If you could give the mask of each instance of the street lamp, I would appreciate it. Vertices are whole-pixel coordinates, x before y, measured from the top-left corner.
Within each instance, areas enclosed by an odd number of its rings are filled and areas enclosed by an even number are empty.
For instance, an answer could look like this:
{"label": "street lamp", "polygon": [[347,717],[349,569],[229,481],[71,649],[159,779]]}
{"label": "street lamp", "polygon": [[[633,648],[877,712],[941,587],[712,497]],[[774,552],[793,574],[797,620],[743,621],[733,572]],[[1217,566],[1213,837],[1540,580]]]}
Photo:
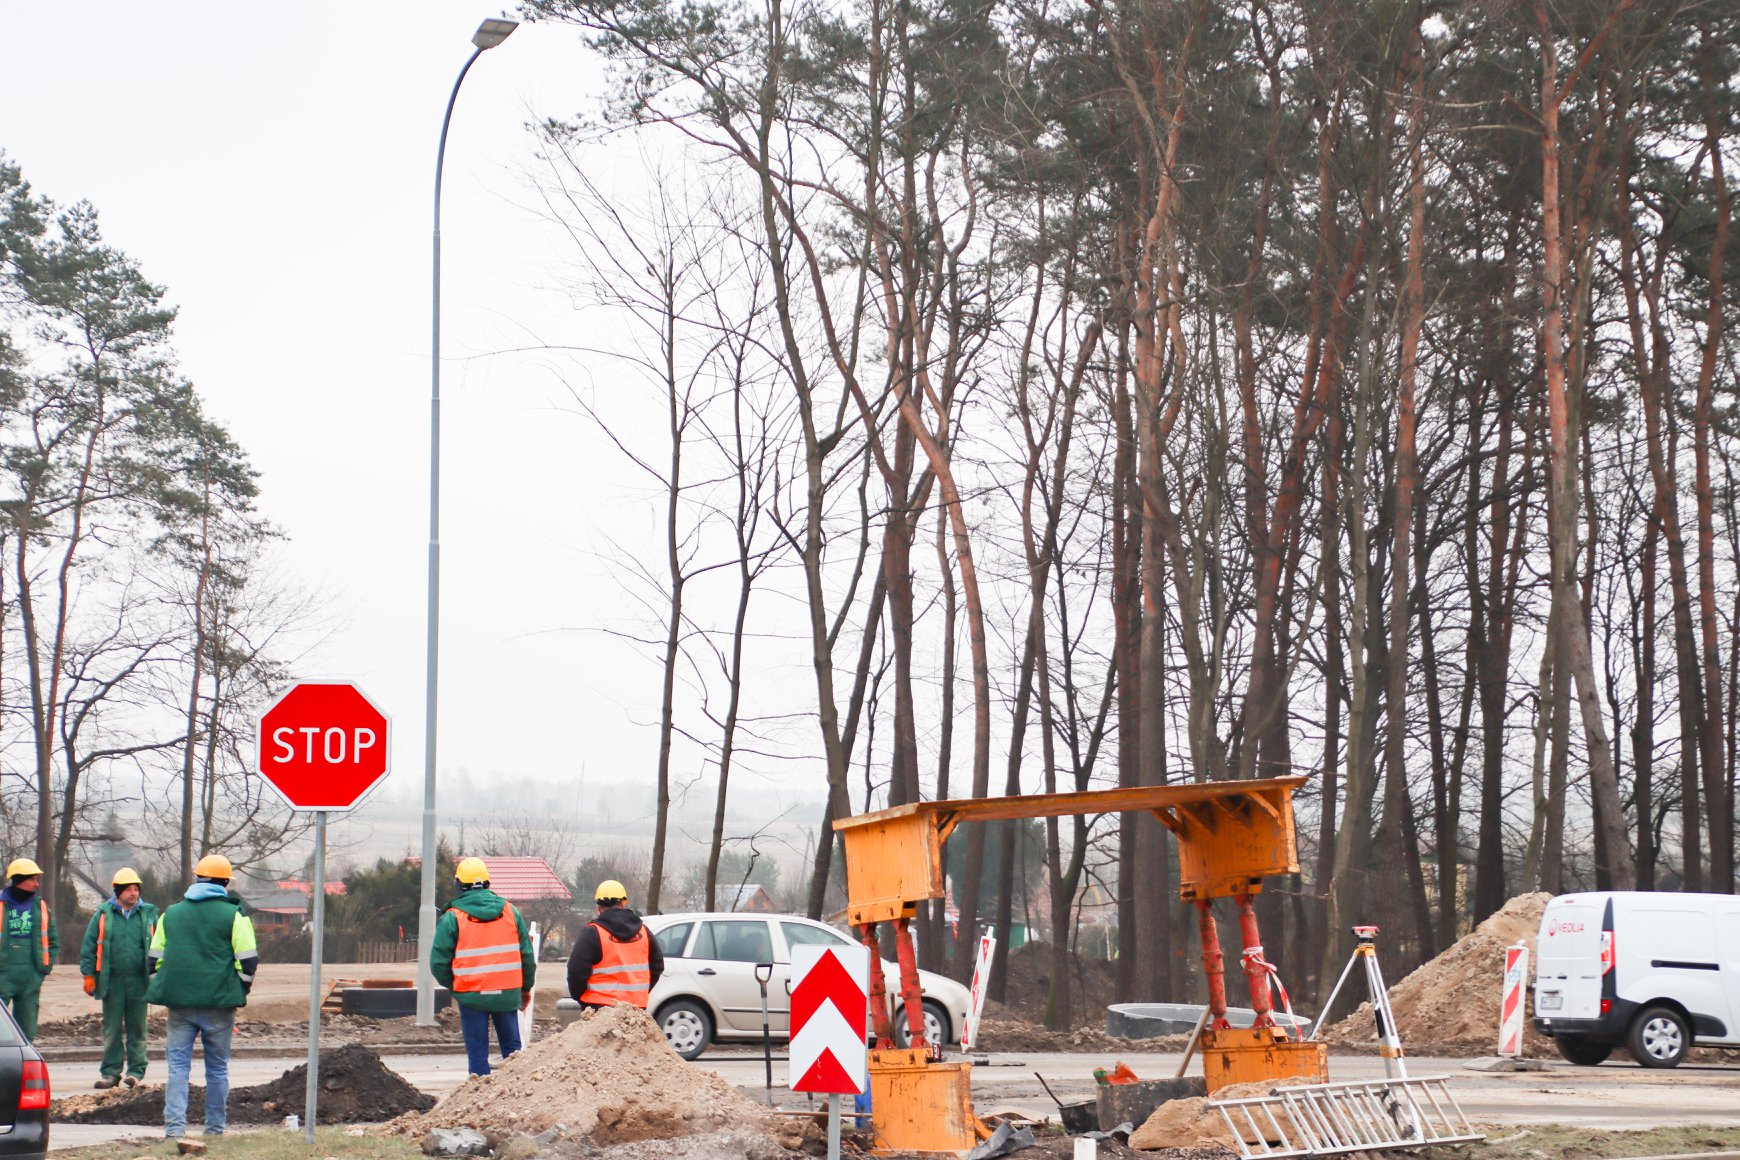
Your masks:
{"label": "street lamp", "polygon": [[429,537],[427,571],[425,754],[420,906],[419,911],[416,1023],[425,1026],[435,1024],[434,985],[430,962],[435,923],[437,706],[439,662],[439,566],[441,237],[440,228],[442,179],[447,135],[456,100],[467,73],[483,52],[500,44],[518,27],[517,22],[503,19],[484,19],[472,37],[474,50],[459,73],[447,103],[440,134],[434,184],[430,427]]}

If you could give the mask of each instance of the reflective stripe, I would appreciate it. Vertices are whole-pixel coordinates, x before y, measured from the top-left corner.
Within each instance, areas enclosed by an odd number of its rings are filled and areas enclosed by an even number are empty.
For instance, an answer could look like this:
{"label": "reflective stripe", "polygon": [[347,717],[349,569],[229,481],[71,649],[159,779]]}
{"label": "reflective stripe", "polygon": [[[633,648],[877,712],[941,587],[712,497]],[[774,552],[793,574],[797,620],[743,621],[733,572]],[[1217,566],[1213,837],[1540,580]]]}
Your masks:
{"label": "reflective stripe", "polygon": [[601,983],[593,982],[588,985],[588,990],[599,991],[650,991],[650,985],[646,983]]}
{"label": "reflective stripe", "polygon": [[109,909],[105,905],[98,912],[98,935],[95,958],[95,975],[100,975],[102,971],[104,944],[106,933],[106,915]]}
{"label": "reflective stripe", "polygon": [[45,973],[52,969],[49,941],[48,912],[45,900],[37,898],[40,946],[42,966]]}
{"label": "reflective stripe", "polygon": [[520,948],[517,941],[513,943],[484,947],[457,949],[454,955],[455,959],[479,956],[489,954],[512,953],[518,955]]}
{"label": "reflective stripe", "polygon": [[500,971],[505,964],[496,963],[463,967],[454,967],[452,972],[456,977],[460,976],[484,974]]}
{"label": "reflective stripe", "polygon": [[648,970],[646,965],[632,963],[607,967],[597,966],[592,969],[592,976],[638,972]]}

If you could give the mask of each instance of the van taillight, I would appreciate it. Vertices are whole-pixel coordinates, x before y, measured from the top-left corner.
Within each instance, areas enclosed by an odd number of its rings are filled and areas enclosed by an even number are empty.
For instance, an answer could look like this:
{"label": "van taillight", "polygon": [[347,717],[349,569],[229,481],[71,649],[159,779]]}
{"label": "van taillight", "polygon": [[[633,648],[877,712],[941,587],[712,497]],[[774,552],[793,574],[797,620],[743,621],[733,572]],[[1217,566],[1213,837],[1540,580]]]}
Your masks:
{"label": "van taillight", "polygon": [[1607,998],[1600,999],[1599,1010],[1599,1014],[1605,1016],[1611,1012],[1613,1001]]}
{"label": "van taillight", "polygon": [[1601,935],[1600,958],[1603,975],[1611,973],[1615,965],[1615,958],[1614,935],[1612,931],[1603,931]]}
{"label": "van taillight", "polygon": [[48,1070],[45,1063],[39,1059],[25,1059],[22,1065],[22,1085],[17,1106],[19,1110],[31,1110],[46,1109],[50,1102],[50,1087]]}

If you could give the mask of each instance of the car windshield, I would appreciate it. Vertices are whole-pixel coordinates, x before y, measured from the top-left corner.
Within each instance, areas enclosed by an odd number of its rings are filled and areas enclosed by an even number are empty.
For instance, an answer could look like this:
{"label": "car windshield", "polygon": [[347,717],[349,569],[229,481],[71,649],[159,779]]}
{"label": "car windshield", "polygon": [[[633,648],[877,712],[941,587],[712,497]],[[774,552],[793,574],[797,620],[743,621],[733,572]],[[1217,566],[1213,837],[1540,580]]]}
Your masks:
{"label": "car windshield", "polygon": [[793,948],[801,945],[846,946],[854,945],[851,940],[838,932],[826,928],[805,923],[789,922],[781,922],[780,926],[788,947]]}
{"label": "car windshield", "polygon": [[771,939],[767,923],[761,920],[742,921],[710,921],[702,923],[700,932],[690,957],[754,963],[773,962]]}
{"label": "car windshield", "polygon": [[694,924],[690,922],[675,923],[659,931],[655,936],[664,955],[668,958],[682,957],[685,943]]}

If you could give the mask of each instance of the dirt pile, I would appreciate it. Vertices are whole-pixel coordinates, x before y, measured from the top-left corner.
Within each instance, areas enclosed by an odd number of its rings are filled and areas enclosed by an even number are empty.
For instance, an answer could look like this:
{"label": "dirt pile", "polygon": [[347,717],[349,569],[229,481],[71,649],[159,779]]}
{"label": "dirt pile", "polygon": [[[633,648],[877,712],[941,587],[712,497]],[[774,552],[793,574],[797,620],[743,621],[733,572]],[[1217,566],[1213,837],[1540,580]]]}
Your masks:
{"label": "dirt pile", "polygon": [[1220,1149],[1230,1152],[1236,1149],[1235,1136],[1220,1111],[1209,1106],[1210,1100],[1229,1100],[1267,1095],[1277,1089],[1273,1080],[1225,1086],[1208,1098],[1196,1097],[1171,1100],[1161,1105],[1128,1139],[1131,1148],[1147,1151],[1179,1149]]}
{"label": "dirt pile", "polygon": [[[1544,892],[1515,896],[1468,935],[1388,989],[1390,1000],[1404,1047],[1414,1054],[1428,1050],[1442,1054],[1491,1053],[1496,1047],[1505,948],[1520,942],[1530,947],[1532,961],[1541,916],[1552,895]],[[1369,1000],[1346,1018],[1324,1029],[1321,1038],[1333,1044],[1356,1045],[1375,1041],[1375,1025]],[[1525,1030],[1527,1054],[1552,1054],[1551,1044],[1530,1029]],[[1363,980],[1351,977],[1347,985],[1358,993]]]}
{"label": "dirt pile", "polygon": [[600,1144],[663,1139],[721,1130],[762,1131],[763,1111],[716,1074],[684,1062],[671,1050],[653,1020],[635,1007],[618,1006],[582,1014],[571,1026],[505,1060],[490,1076],[471,1077],[428,1112],[402,1117],[391,1128],[418,1137],[435,1128],[471,1127],[482,1131],[537,1133],[553,1129],[565,1137],[588,1137]]}
{"label": "dirt pile", "polygon": [[[365,1047],[349,1045],[321,1053],[318,1116],[320,1124],[381,1122],[434,1106],[434,1098],[418,1091]],[[82,1094],[54,1102],[51,1115],[57,1122],[122,1125],[162,1125],[165,1093],[161,1086],[151,1085],[131,1089],[115,1088],[103,1093]],[[280,1123],[288,1114],[303,1114],[307,1077],[306,1065],[299,1065],[269,1083],[231,1089],[227,1103],[227,1118],[234,1124],[261,1125]],[[204,1089],[193,1085],[189,1092],[188,1123],[204,1122]]]}
{"label": "dirt pile", "polygon": [[[987,1004],[987,1013],[996,1018],[1043,1025],[1053,966],[1050,943],[1033,942],[1015,949],[1008,954],[1006,988],[1004,1002]],[[1104,1026],[1106,1006],[1113,1002],[1116,972],[1115,963],[1072,955],[1069,962],[1070,1010],[1074,1023]]]}

